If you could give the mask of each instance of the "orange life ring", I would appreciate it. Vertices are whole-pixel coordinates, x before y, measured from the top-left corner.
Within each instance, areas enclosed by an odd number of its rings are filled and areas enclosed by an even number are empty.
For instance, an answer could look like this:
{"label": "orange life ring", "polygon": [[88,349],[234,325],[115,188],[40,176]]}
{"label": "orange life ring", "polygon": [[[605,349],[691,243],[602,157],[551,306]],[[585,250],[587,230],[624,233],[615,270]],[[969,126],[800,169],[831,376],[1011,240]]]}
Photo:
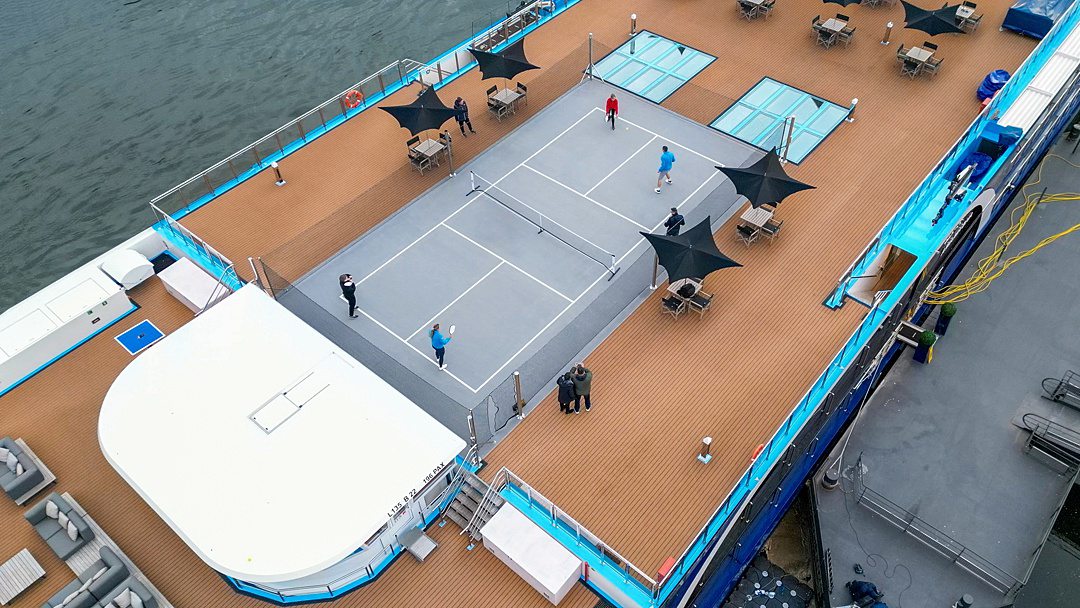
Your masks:
{"label": "orange life ring", "polygon": [[344,97],[343,100],[347,108],[353,109],[359,106],[361,102],[361,96],[359,92],[355,89],[347,92]]}

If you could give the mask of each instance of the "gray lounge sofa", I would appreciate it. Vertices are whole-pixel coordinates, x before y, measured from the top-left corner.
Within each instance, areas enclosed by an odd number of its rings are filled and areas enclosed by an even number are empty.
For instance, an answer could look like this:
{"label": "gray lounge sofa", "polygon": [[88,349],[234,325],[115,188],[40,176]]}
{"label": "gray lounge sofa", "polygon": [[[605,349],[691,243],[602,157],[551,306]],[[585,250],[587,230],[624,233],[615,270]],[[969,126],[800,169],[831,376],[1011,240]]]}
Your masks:
{"label": "gray lounge sofa", "polygon": [[44,475],[33,458],[28,454],[10,437],[5,437],[0,440],[0,486],[7,495],[13,500],[17,500],[29,492],[44,481]]}
{"label": "gray lounge sofa", "polygon": [[[145,608],[157,608],[158,604],[156,600],[144,586],[131,576],[130,570],[111,548],[104,546],[99,551],[100,558],[75,579],[42,605],[42,608],[113,608],[117,606],[131,607],[140,604]],[[139,601],[132,599],[132,595],[137,596]]]}
{"label": "gray lounge sofa", "polygon": [[[64,561],[96,537],[94,532],[86,522],[63,497],[53,492],[24,514],[26,519],[59,557]],[[50,504],[55,505],[55,510]]]}

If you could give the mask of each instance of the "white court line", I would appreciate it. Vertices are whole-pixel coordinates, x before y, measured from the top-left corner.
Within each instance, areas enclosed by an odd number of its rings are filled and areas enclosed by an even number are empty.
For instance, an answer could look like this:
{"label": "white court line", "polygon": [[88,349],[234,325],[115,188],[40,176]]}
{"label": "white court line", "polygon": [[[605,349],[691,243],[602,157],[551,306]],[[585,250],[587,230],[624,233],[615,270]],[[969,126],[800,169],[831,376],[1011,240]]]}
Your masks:
{"label": "white court line", "polygon": [[479,248],[491,255],[497,258],[507,265],[541,285],[567,301],[572,301],[570,298],[509,261],[479,243],[456,229],[446,224],[441,224],[446,228],[452,231]]}
{"label": "white court line", "polygon": [[[399,336],[361,308],[357,307],[356,310],[398,340],[421,356],[421,357],[437,367],[437,362],[430,356],[426,355],[410,343]],[[480,390],[469,385],[445,368],[442,371],[446,373],[455,380],[475,394]]]}
{"label": "white court line", "polygon": [[560,186],[574,194],[592,203],[637,226],[643,230],[647,230],[647,227],[637,222],[617,211],[597,201],[552,177],[547,175],[528,165],[522,165],[522,168],[528,169],[540,176]]}
{"label": "white court line", "polygon": [[659,137],[657,135],[653,134],[652,138],[648,141],[605,176],[601,181],[584,193],[587,197],[589,194],[601,185],[617,171],[623,167],[627,163],[635,156],[643,150]]}
{"label": "white court line", "polygon": [[[421,240],[429,235],[436,229],[445,222],[467,207],[477,197],[467,197],[467,202],[441,220],[420,236],[403,248],[364,277],[355,283],[358,285],[361,284],[417,243]],[[514,168],[492,183],[492,186],[496,185],[511,173],[522,166],[591,115],[595,111],[599,110],[599,108],[592,108],[584,114],[584,115],[561,132],[555,137],[538,149]]]}
{"label": "white court line", "polygon": [[502,260],[499,263],[465,290],[430,319],[411,334],[406,340],[411,340],[415,335],[432,324],[435,320],[447,310],[499,268],[505,264]]}
{"label": "white court line", "polygon": [[[494,378],[581,299],[609,274],[606,270],[595,279],[580,295],[575,298],[546,325],[482,383],[479,388],[474,388],[463,381],[451,372],[444,370],[449,376],[473,393],[477,393]],[[418,242],[429,235],[441,225],[472,241],[445,223],[464,209],[477,197],[471,197],[462,205],[364,277],[357,284],[364,282]],[[520,167],[526,166],[527,162],[536,156],[595,112],[603,112],[603,108],[595,107],[589,110],[581,117],[497,180],[491,184],[496,185]],[[374,323],[433,365],[437,365],[433,359],[402,338],[358,306],[358,311]],[[676,207],[681,207],[717,174],[713,173]],[[616,267],[646,239],[641,238],[615,262]],[[720,166],[726,165],[690,148],[680,145],[684,149]],[[623,118],[623,121],[652,135],[656,138],[667,139],[652,131]],[[549,288],[546,284],[523,272],[523,273]],[[568,297],[556,291],[564,300]]]}
{"label": "white court line", "polygon": [[[575,298],[546,325],[492,374],[480,384],[480,390],[493,379],[550,327],[581,298],[588,293],[603,279],[608,276],[607,272],[599,275],[580,295]],[[719,172],[712,174],[680,203],[675,207],[680,208],[702,189],[705,185],[713,179]],[[640,245],[647,241],[643,236],[625,253],[615,263],[616,267]],[[664,222],[660,222],[654,230],[658,229]]]}
{"label": "white court line", "polygon": [[655,136],[656,137],[670,141],[674,144],[706,160],[722,167],[726,167],[726,165],[695,150],[681,144],[674,140],[660,135],[650,130],[625,119],[620,119],[624,122]]}

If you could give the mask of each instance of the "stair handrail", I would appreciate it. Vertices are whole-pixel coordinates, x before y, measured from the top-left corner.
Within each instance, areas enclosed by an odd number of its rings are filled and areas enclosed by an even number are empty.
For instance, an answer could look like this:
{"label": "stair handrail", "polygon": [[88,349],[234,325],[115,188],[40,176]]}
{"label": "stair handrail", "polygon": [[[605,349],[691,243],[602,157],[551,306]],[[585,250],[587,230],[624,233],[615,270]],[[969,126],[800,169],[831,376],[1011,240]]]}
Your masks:
{"label": "stair handrail", "polygon": [[480,516],[480,514],[488,502],[492,493],[496,493],[504,487],[507,481],[506,469],[504,467],[497,472],[485,493],[478,504],[477,508],[467,524],[459,535],[464,534],[467,532],[472,536],[472,530]]}

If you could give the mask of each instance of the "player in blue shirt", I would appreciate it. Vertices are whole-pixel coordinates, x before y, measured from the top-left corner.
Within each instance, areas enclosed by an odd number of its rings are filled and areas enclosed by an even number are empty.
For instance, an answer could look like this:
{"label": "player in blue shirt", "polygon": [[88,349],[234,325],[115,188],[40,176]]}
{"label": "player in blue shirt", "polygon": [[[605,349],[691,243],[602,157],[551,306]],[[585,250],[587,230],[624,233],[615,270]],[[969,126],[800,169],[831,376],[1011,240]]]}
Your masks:
{"label": "player in blue shirt", "polygon": [[444,358],[445,354],[445,346],[452,340],[452,334],[445,336],[440,332],[440,324],[435,323],[429,333],[431,340],[431,345],[435,352],[435,358],[440,370],[445,368]]}
{"label": "player in blue shirt", "polygon": [[663,146],[660,158],[660,166],[658,172],[658,176],[657,185],[654,192],[661,193],[661,180],[666,181],[667,184],[673,184],[670,176],[670,172],[676,159],[673,153],[669,151],[667,146]]}

